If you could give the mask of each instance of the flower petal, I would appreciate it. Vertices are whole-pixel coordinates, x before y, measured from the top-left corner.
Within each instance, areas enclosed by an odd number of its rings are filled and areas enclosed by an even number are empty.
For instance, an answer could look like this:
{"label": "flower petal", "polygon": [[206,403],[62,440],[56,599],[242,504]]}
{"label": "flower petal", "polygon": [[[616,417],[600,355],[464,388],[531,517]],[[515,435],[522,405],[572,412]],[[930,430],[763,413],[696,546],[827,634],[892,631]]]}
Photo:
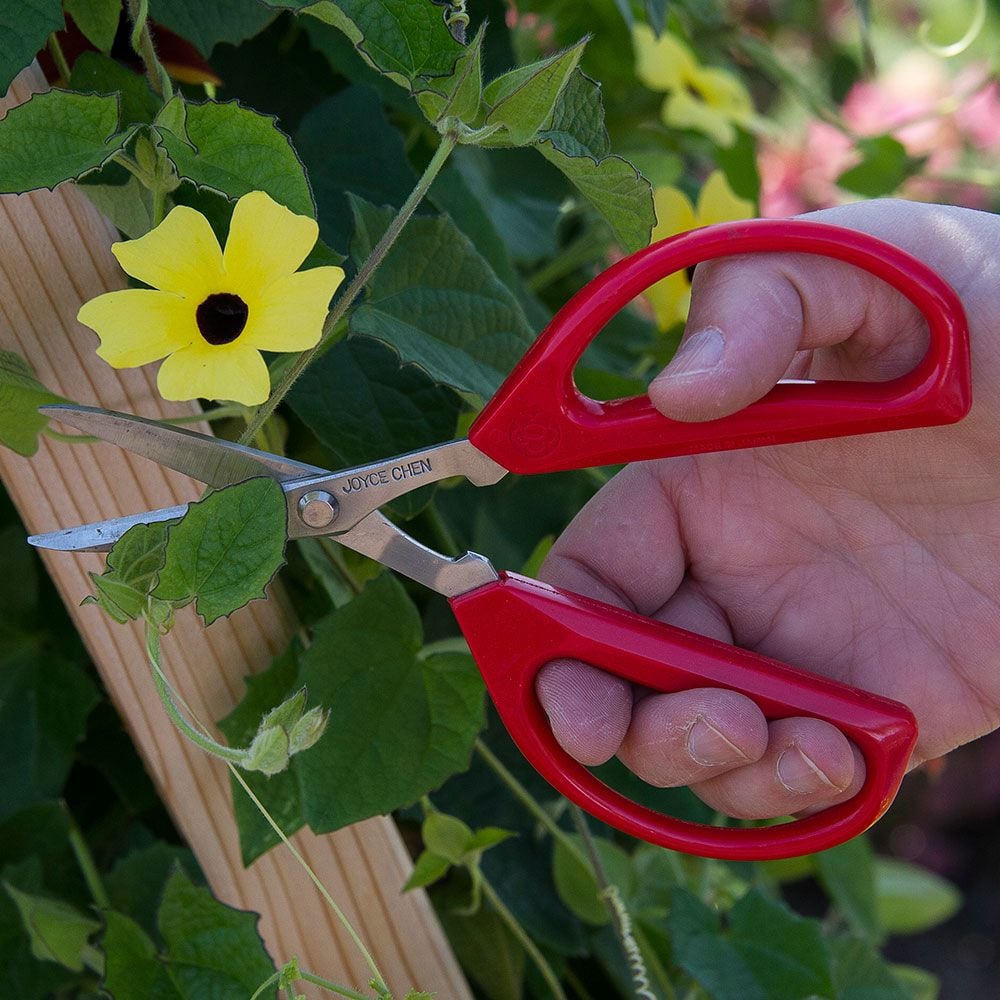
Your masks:
{"label": "flower petal", "polygon": [[722,69],[711,67],[699,67],[696,74],[691,78],[690,83],[701,95],[707,104],[737,124],[745,123],[753,114],[753,103],[748,91],[736,76]]}
{"label": "flower petal", "polygon": [[234,210],[224,253],[224,264],[229,284],[244,297],[268,286],[271,282],[295,272],[301,265],[316,242],[319,232],[317,223],[308,217],[295,214],[262,191],[254,191],[240,198]]}
{"label": "flower petal", "polygon": [[96,354],[116,368],[137,367],[157,360],[185,346],[198,336],[193,303],[170,292],[139,289],[128,289],[99,295],[85,303],[78,312],[78,320],[95,331],[102,340]]}
{"label": "flower petal", "polygon": [[223,274],[222,251],[207,219],[200,213],[186,206],[176,206],[157,227],[138,239],[113,244],[111,249],[124,271],[133,277],[156,288],[184,295],[199,302],[218,287]]}
{"label": "flower petal", "polygon": [[324,266],[288,275],[268,285],[265,291],[251,305],[247,327],[241,336],[241,341],[260,350],[287,352],[307,350],[318,343],[331,298],[344,278],[343,268],[333,266]]}
{"label": "flower petal", "polygon": [[669,95],[662,108],[662,118],[667,125],[677,128],[688,128],[702,132],[722,147],[729,147],[735,142],[736,133],[730,117],[684,90],[678,90]]}
{"label": "flower petal", "polygon": [[203,342],[190,345],[169,356],[160,367],[157,382],[159,393],[167,400],[187,400],[199,398],[232,400],[246,405],[256,405],[265,401],[270,391],[270,380],[266,364],[257,350],[237,341],[230,345],[214,347]]}
{"label": "flower petal", "polygon": [[633,37],[636,59],[636,76],[650,90],[661,92],[681,89],[684,78],[697,70],[697,62],[684,44],[669,32],[662,32],[657,39],[649,25],[639,24],[634,27]]}
{"label": "flower petal", "polygon": [[694,228],[696,224],[694,208],[684,193],[676,187],[668,186],[655,187],[653,195],[656,224],[652,231],[651,243]]}
{"label": "flower petal", "polygon": [[698,225],[706,226],[721,222],[751,219],[755,213],[754,203],[735,194],[730,187],[724,174],[720,169],[712,172],[706,181],[699,195],[697,213]]}
{"label": "flower petal", "polygon": [[678,322],[683,322],[686,318],[690,300],[690,283],[685,272],[678,272],[661,280],[646,290],[645,295],[652,306],[659,329],[665,331]]}

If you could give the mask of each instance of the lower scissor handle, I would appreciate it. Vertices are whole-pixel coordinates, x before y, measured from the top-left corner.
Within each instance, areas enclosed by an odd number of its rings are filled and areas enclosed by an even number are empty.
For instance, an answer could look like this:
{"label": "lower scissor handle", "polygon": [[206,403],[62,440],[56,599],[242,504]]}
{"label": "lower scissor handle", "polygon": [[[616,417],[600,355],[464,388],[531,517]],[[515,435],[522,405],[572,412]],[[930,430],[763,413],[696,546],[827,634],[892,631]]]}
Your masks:
{"label": "lower scissor handle", "polygon": [[[505,727],[532,766],[563,795],[600,820],[639,839],[691,854],[737,860],[766,860],[807,854],[833,847],[866,830],[887,810],[900,784],[916,738],[916,723],[910,710],[898,703],[807,673],[759,655],[506,572],[496,581],[450,600]],[[756,828],[713,827],[662,815],[621,795],[568,755],[557,742],[535,692],[535,677],[544,663],[561,658],[576,659],[665,694],[698,687],[724,687],[748,695],[769,719],[806,715],[830,722],[859,747],[868,768],[865,784],[853,798],[809,817],[780,825]]]}

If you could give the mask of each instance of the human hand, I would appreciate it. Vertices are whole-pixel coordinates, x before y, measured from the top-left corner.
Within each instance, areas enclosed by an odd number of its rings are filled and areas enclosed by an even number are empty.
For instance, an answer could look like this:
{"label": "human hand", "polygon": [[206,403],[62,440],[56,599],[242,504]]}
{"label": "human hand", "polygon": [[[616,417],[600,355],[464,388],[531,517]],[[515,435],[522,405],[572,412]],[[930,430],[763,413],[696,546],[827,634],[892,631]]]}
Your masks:
{"label": "human hand", "polygon": [[[968,314],[972,342],[973,410],[957,425],[631,464],[598,493],[557,541],[540,574],[551,583],[906,703],[917,717],[919,736],[911,767],[1000,726],[1000,290],[1000,217],[968,210],[880,200],[814,213],[808,218],[861,230],[904,248],[932,267],[954,286]],[[781,378],[882,380],[911,370],[927,350],[923,317],[909,301],[872,275],[840,262],[805,255],[771,254],[727,258],[698,265],[684,342],[675,359],[649,388],[653,405],[673,420],[707,420],[735,412],[762,396]],[[615,754],[641,778],[657,786],[689,785],[711,807],[736,818],[767,818],[823,808],[853,796],[865,780],[862,756],[835,727],[816,719],[794,718],[768,723],[752,701],[738,692],[706,688],[666,695],[647,693],[585,664],[559,660],[540,671],[536,689],[560,745],[583,764],[599,764]]]}

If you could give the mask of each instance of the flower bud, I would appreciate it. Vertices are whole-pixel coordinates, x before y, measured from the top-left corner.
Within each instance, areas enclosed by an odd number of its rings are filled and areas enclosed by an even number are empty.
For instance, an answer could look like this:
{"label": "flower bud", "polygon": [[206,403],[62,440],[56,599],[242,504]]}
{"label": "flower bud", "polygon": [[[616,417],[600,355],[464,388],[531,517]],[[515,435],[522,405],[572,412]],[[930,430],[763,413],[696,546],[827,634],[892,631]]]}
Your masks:
{"label": "flower bud", "polygon": [[286,769],[290,758],[288,737],[284,729],[279,726],[260,729],[246,752],[246,757],[242,765],[246,770],[257,771],[269,776],[276,774]]}
{"label": "flower bud", "polygon": [[324,733],[329,719],[329,712],[320,706],[315,706],[303,715],[292,729],[289,735],[289,753],[294,755],[315,745]]}

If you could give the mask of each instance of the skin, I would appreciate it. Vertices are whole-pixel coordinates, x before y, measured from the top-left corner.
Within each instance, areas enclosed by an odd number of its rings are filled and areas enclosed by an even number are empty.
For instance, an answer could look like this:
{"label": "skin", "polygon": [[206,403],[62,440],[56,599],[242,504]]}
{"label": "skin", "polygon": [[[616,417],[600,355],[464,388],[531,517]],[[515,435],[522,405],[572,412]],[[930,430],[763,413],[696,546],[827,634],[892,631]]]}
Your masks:
{"label": "skin", "polygon": [[[904,702],[916,714],[920,732],[911,767],[993,730],[1000,722],[1000,217],[968,210],[880,200],[814,213],[809,218],[869,232],[909,251],[946,277],[962,299],[971,325],[974,405],[969,417],[956,425],[633,464],[620,473],[583,509],[552,549],[540,575],[551,583]],[[926,350],[926,329],[917,309],[883,282],[849,265],[804,255],[771,254],[729,258],[698,266],[685,338],[677,357],[649,388],[654,406],[674,420],[698,421],[733,413],[762,396],[782,377],[883,380],[910,371]],[[864,780],[864,762],[841,732],[819,720],[798,717],[768,724],[752,701],[734,691],[702,689],[667,695],[649,693],[584,664],[561,660],[542,668],[536,687],[557,739],[572,756],[590,766],[616,755],[643,780],[658,786],[689,785],[710,807],[737,818],[766,818],[814,811],[853,796]]]}

